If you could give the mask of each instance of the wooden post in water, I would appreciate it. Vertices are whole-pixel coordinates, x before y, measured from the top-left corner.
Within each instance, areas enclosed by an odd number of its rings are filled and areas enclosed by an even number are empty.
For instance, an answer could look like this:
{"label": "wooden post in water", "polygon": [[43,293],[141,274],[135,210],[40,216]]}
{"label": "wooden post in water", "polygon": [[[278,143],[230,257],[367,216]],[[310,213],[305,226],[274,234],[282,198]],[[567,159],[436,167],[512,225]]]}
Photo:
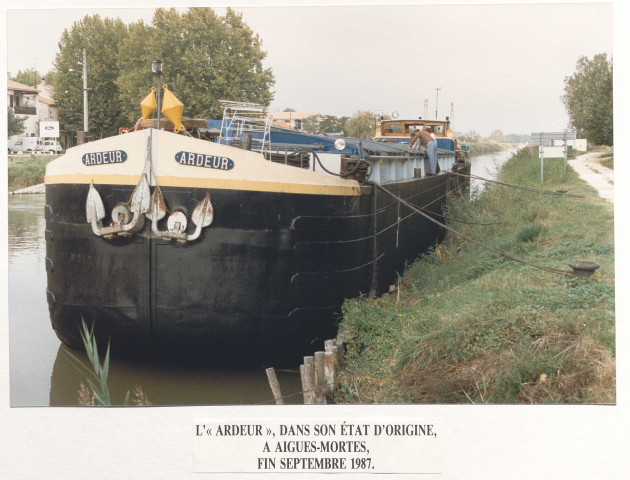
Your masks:
{"label": "wooden post in water", "polygon": [[326,394],[331,396],[335,394],[336,388],[336,373],[335,369],[336,353],[332,349],[336,349],[336,346],[331,346],[330,349],[325,352],[325,360],[324,358],[325,368]]}
{"label": "wooden post in water", "polygon": [[315,398],[315,402],[318,404],[326,404],[326,392],[325,369],[325,354],[322,350],[314,353],[314,362]]}
{"label": "wooden post in water", "polygon": [[303,388],[307,393],[309,399],[308,404],[315,404],[315,393],[314,370],[314,360],[313,356],[304,356],[305,377],[306,383],[305,385],[303,381]]}
{"label": "wooden post in water", "polygon": [[344,362],[343,358],[344,352],[344,348],[343,346],[344,342],[343,337],[339,336],[338,336],[336,340],[335,340],[337,348],[337,364],[340,370],[343,366]]}
{"label": "wooden post in water", "polygon": [[271,389],[274,396],[275,401],[276,405],[282,405],[284,404],[280,387],[279,383],[277,379],[275,371],[273,367],[271,367],[266,369],[266,372]]}
{"label": "wooden post in water", "polygon": [[301,364],[303,365],[300,365],[300,370],[301,380],[303,392],[303,401],[305,405],[310,403],[311,396],[307,386],[308,382],[306,374],[306,368],[305,364]]}
{"label": "wooden post in water", "polygon": [[325,368],[327,387],[327,394],[332,395],[336,392],[337,386],[338,356],[337,352],[336,339],[325,340]]}

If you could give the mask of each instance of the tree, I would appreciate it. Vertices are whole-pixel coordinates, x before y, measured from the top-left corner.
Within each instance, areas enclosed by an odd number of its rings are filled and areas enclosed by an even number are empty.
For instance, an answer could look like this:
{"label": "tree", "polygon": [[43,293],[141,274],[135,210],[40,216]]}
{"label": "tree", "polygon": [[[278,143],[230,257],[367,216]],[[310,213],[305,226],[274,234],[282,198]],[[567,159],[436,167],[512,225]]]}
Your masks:
{"label": "tree", "polygon": [[22,84],[34,87],[41,82],[42,75],[35,69],[31,68],[23,71],[21,70],[11,79]]}
{"label": "tree", "polygon": [[499,129],[495,129],[490,135],[489,139],[499,143],[504,142],[504,136],[501,130]]}
{"label": "tree", "polygon": [[54,70],[51,70],[43,76],[44,79],[47,85],[53,85],[56,73]]}
{"label": "tree", "polygon": [[369,111],[359,111],[351,118],[347,122],[345,127],[346,133],[349,137],[364,138],[370,138],[374,136],[376,130],[377,116]]}
{"label": "tree", "polygon": [[103,19],[98,15],[92,15],[74,23],[70,30],[65,29],[59,41],[59,51],[56,56],[55,65],[56,74],[51,76],[55,99],[59,106],[60,120],[65,130],[74,131],[83,130],[83,86],[82,71],[83,49],[86,48],[88,71],[87,69],[89,126],[90,136],[108,136],[118,132],[119,127],[127,124],[122,114],[120,94],[116,81],[119,75],[118,57],[120,46],[128,34],[128,29],[120,19]]}
{"label": "tree", "polygon": [[118,61],[120,73],[116,83],[120,91],[123,113],[128,123],[133,123],[140,115],[140,102],[148,94],[153,83],[150,72],[151,61],[159,57],[163,62],[163,79],[169,89],[184,105],[184,115],[188,117],[217,118],[223,114],[219,99],[259,103],[268,106],[273,98],[271,90],[274,80],[271,69],[264,69],[262,63],[267,54],[261,48],[262,42],[242,20],[242,16],[228,7],[225,16],[217,16],[211,8],[192,8],[181,14],[174,9],[156,9],[150,26],[140,22],[129,26],[129,34],[122,44]]}
{"label": "tree", "polygon": [[346,134],[346,125],[349,120],[349,117],[336,117],[331,115],[327,115],[320,118],[320,130],[325,133],[339,133]]}
{"label": "tree", "polygon": [[302,129],[314,133],[320,131],[320,117],[317,115],[313,115],[303,119],[302,124]]}
{"label": "tree", "polygon": [[578,137],[585,138],[592,144],[601,145],[612,145],[613,141],[613,78],[612,61],[607,61],[607,55],[605,53],[595,55],[591,61],[584,55],[578,59],[575,73],[569,77],[565,77],[564,95],[561,97],[569,116],[570,127],[576,129]]}
{"label": "tree", "polygon": [[25,129],[24,122],[25,124],[26,117],[21,117],[15,116],[11,108],[8,108],[8,116],[7,120],[8,130],[8,137],[11,137],[15,135],[19,135],[23,133]]}

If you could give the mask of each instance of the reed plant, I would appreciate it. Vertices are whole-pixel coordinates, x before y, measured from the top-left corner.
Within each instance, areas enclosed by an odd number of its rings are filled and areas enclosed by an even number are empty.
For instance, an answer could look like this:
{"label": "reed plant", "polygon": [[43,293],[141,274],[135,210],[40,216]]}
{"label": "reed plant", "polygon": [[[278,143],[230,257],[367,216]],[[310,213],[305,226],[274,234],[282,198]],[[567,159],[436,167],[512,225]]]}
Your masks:
{"label": "reed plant", "polygon": [[[89,366],[69,351],[63,350],[73,365],[82,375],[86,383],[81,382],[78,394],[78,399],[79,405],[86,406],[111,406],[112,402],[108,383],[110,352],[110,345],[108,344],[105,356],[102,364],[99,356],[97,343],[93,328],[88,328],[84,321],[82,321],[81,334],[82,340],[89,363]],[[137,386],[133,392],[127,391],[123,403],[124,406],[128,406],[131,402],[135,405],[142,406],[152,405],[141,387]]]}
{"label": "reed plant", "polygon": [[563,160],[545,162],[544,183],[540,185],[540,164],[536,150],[528,148],[519,151],[501,168],[500,181],[553,191],[564,190],[584,197],[541,194],[489,183],[483,194],[472,199],[457,197],[449,198],[448,216],[478,223],[474,224],[451,223],[451,227],[492,247],[535,264],[570,271],[567,264],[575,260],[593,260],[601,267],[590,279],[559,275],[506,259],[450,233],[440,245],[407,268],[398,285],[398,291],[375,299],[361,298],[345,302],[341,327],[350,331],[338,403],[615,403],[614,255],[612,206],[598,197],[595,192],[570,169],[565,182]]}

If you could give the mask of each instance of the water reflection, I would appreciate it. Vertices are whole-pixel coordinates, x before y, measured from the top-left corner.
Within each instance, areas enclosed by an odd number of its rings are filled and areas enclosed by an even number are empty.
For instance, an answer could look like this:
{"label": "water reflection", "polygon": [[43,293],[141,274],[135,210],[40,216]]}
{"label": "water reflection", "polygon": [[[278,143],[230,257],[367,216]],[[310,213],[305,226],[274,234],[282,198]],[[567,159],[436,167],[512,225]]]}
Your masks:
{"label": "water reflection", "polygon": [[[68,349],[59,342],[50,324],[46,295],[44,195],[11,195],[8,200],[8,237],[10,394],[11,406],[78,406],[78,391],[83,378],[65,354],[70,351],[87,365],[90,365],[84,353]],[[151,358],[123,358],[113,354],[110,363],[109,385],[113,404],[122,404],[127,391],[140,385],[153,405],[168,405],[247,404],[274,403],[264,368],[221,368],[202,363],[167,362]],[[301,391],[299,373],[295,371],[276,371],[284,396]],[[286,398],[285,403],[302,403],[302,394]]]}
{"label": "water reflection", "polygon": [[[162,363],[158,360],[145,360],[117,358],[112,360],[109,376],[109,382],[112,404],[119,405],[123,404],[126,393],[140,386],[147,396],[152,405],[167,405],[274,404],[264,369],[260,368],[225,368],[183,363]],[[78,393],[81,382],[86,383],[82,375],[73,364],[68,355],[70,353],[82,361],[86,365],[90,365],[85,353],[70,349],[60,344],[53,367],[50,390],[50,406],[78,406]],[[302,403],[302,394],[290,395],[301,391],[299,375],[296,371],[283,371],[276,371],[285,399],[285,404],[293,404]]]}
{"label": "water reflection", "polygon": [[9,203],[9,215],[8,219],[9,239],[9,261],[13,260],[17,254],[18,255],[22,252],[37,254],[42,254],[45,250],[45,239],[43,233],[45,229],[44,204],[44,195],[37,194],[35,195],[16,195],[11,197]]}

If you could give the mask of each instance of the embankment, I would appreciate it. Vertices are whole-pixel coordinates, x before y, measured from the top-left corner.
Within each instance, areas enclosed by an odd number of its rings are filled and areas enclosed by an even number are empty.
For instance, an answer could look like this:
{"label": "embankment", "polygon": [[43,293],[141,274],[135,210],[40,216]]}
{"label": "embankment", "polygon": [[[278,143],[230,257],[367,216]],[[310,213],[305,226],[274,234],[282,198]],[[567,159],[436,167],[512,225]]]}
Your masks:
{"label": "embankment", "polygon": [[[441,245],[408,268],[394,293],[375,299],[364,298],[346,301],[341,329],[350,331],[338,403],[615,403],[615,342],[613,209],[570,169],[563,182],[563,160],[546,160],[543,189],[554,191],[562,189],[583,196],[547,195],[491,184],[478,199],[450,198],[448,217],[476,223],[448,222],[451,227],[486,244],[535,264],[570,271],[568,263],[577,260],[591,260],[602,266],[592,277],[585,279],[555,274],[509,260],[449,233]],[[501,168],[500,181],[540,188],[540,163],[535,150],[521,149]]]}
{"label": "embankment", "polygon": [[10,156],[8,162],[8,190],[12,191],[42,183],[44,180],[46,166],[49,162],[58,157],[59,155],[25,156]]}

